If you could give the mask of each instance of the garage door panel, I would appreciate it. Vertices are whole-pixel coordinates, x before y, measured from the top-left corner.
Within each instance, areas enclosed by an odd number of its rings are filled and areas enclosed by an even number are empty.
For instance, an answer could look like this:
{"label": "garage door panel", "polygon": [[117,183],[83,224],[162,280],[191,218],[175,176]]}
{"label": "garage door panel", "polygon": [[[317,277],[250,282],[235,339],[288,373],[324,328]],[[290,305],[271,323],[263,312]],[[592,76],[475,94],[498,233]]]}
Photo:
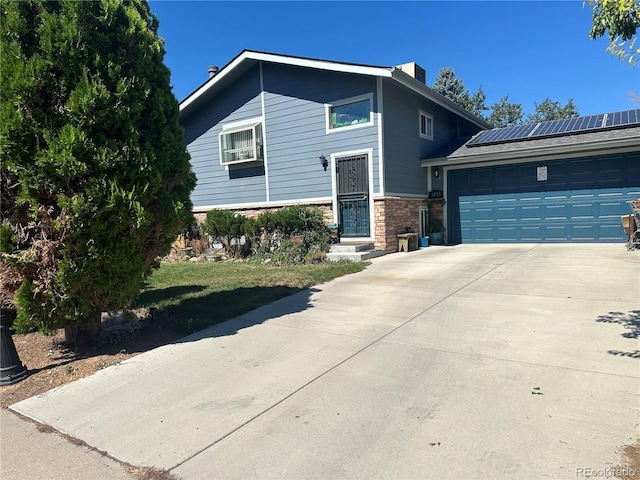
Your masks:
{"label": "garage door panel", "polygon": [[566,241],[566,239],[569,234],[569,227],[566,225],[559,224],[557,225],[546,225],[543,231],[543,236],[538,241],[552,241],[550,242],[559,241]]}
{"label": "garage door panel", "polygon": [[589,241],[597,236],[597,229],[595,225],[572,225],[571,230],[570,237],[572,241]]}
{"label": "garage door panel", "polygon": [[515,242],[519,241],[520,233],[518,227],[508,226],[500,226],[496,228],[496,235],[501,238],[505,238],[505,241],[510,242]]}
{"label": "garage door panel", "polygon": [[539,241],[544,235],[543,231],[544,227],[540,225],[532,226],[534,225],[521,225],[521,236],[520,241],[531,242],[535,242]]}
{"label": "garage door panel", "polygon": [[526,222],[539,221],[542,219],[543,213],[543,209],[541,205],[531,206],[528,205],[520,207],[520,218],[522,222]]}

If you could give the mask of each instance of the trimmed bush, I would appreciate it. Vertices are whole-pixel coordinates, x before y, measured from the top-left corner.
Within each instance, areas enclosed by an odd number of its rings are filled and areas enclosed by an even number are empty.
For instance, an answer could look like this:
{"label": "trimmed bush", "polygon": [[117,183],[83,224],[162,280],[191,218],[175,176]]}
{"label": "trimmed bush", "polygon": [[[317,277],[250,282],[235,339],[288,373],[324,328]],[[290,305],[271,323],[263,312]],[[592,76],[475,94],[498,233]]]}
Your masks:
{"label": "trimmed bush", "polygon": [[202,227],[204,232],[207,233],[222,243],[228,253],[234,257],[245,257],[250,254],[251,240],[257,233],[257,228],[256,221],[243,215],[238,214],[228,210],[211,210],[207,214]]}

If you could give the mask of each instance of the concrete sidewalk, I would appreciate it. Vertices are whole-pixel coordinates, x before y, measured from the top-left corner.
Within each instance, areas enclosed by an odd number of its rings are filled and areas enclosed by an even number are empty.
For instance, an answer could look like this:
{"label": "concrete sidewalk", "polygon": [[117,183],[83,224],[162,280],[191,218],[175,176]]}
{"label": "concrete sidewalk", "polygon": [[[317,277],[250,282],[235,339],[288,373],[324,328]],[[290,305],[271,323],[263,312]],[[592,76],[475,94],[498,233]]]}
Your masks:
{"label": "concrete sidewalk", "polygon": [[99,372],[94,375],[14,405],[10,409],[81,440],[119,460],[135,465],[166,469],[179,478],[440,478],[577,478],[587,469],[604,471],[620,463],[619,448],[639,437],[640,252],[627,252],[621,244],[441,246],[378,258],[365,271],[321,285]]}

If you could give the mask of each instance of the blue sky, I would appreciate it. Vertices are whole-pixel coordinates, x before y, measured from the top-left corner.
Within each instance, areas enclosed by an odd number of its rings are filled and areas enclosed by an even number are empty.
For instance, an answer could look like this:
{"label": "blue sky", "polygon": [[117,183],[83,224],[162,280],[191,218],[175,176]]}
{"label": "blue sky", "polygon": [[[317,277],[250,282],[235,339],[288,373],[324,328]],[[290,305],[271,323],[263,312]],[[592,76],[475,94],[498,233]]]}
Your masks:
{"label": "blue sky", "polygon": [[548,97],[564,104],[572,97],[581,115],[612,112],[640,107],[640,67],[633,68],[606,53],[608,39],[590,40],[588,34],[591,24],[591,9],[580,1],[328,1],[200,1],[150,0],[150,7],[160,22],[160,34],[165,40],[165,62],[171,70],[174,92],[180,101],[207,79],[207,68],[210,64],[222,67],[244,49],[381,66],[391,66],[414,61],[427,70],[427,84],[431,85],[441,67],[452,67],[472,93],[482,86],[489,106],[507,94],[511,102],[522,104],[524,113],[533,113],[535,101],[539,103]]}

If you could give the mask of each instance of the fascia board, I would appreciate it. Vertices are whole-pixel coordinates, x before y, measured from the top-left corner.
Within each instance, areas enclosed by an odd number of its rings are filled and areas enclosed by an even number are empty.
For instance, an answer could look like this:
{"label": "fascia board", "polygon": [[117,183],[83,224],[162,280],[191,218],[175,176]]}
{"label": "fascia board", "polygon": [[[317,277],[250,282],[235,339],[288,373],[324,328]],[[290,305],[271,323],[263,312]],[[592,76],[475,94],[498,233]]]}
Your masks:
{"label": "fascia board", "polygon": [[392,78],[400,83],[448,110],[452,111],[463,118],[486,130],[494,127],[489,123],[467,111],[447,98],[441,95],[429,87],[398,68],[394,67],[391,71]]}
{"label": "fascia board", "polygon": [[260,61],[310,68],[314,69],[374,76],[391,77],[391,68],[334,62],[325,60],[286,56],[262,52],[247,51],[247,58]]}
{"label": "fascia board", "polygon": [[591,155],[595,152],[603,154],[640,151],[640,145],[637,138],[628,138],[628,139],[608,141],[598,141],[580,144],[568,144],[552,146],[543,148],[535,147],[525,148],[503,152],[498,152],[450,158],[448,157],[421,160],[421,167],[427,167],[436,165],[440,166],[473,164],[491,161],[511,160],[515,163],[524,160],[530,160],[534,158],[547,159],[551,157],[562,158],[573,158]]}
{"label": "fascia board", "polygon": [[217,74],[209,79],[188,96],[180,103],[179,108],[181,113],[207,91],[209,90],[222,81],[226,76],[230,75],[239,64],[246,60],[246,54],[249,52],[242,52],[221,69]]}

